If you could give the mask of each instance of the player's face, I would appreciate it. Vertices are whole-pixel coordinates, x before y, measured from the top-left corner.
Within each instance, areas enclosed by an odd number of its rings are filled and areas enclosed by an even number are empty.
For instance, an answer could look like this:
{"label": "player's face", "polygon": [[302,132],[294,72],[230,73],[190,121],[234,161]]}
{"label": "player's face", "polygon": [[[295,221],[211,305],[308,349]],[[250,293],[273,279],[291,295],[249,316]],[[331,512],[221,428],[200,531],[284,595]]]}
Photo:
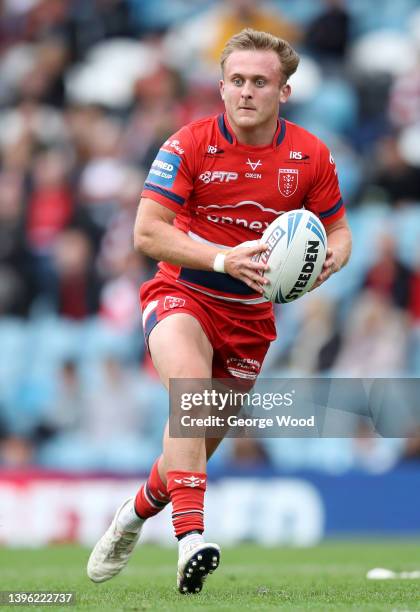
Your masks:
{"label": "player's face", "polygon": [[279,104],[286,102],[290,94],[290,85],[284,85],[284,76],[282,72],[280,60],[274,51],[248,50],[235,51],[227,58],[224,68],[224,78],[220,83],[220,89],[225,105],[230,124],[240,132],[245,132],[267,128],[272,129],[277,123]]}

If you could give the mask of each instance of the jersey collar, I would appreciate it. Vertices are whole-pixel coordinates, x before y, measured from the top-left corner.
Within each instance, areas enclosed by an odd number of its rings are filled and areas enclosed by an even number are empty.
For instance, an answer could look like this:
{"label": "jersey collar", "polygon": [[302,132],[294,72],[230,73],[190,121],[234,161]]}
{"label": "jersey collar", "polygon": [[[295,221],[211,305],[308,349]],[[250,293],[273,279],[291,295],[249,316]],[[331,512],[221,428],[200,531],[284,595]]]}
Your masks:
{"label": "jersey collar", "polygon": [[[219,130],[224,139],[230,144],[241,146],[244,146],[249,149],[249,145],[240,145],[237,141],[236,137],[229,123],[225,112],[218,115],[217,120]],[[277,124],[277,127],[271,146],[273,149],[279,146],[283,141],[285,136],[286,130],[286,123],[284,119],[279,116]],[[254,147],[257,148],[269,148],[267,147]]]}

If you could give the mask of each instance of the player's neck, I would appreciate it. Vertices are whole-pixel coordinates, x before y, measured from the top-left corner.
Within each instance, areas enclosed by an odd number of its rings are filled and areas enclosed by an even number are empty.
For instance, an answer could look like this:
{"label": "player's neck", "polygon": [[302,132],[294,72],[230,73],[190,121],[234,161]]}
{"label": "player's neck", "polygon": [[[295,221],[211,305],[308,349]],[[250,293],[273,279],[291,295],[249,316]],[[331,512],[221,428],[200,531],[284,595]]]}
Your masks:
{"label": "player's neck", "polygon": [[244,128],[235,124],[233,121],[229,120],[229,124],[236,137],[239,144],[253,146],[267,146],[271,145],[278,126],[277,118],[275,118],[267,125],[259,126],[258,128],[252,127],[248,128]]}

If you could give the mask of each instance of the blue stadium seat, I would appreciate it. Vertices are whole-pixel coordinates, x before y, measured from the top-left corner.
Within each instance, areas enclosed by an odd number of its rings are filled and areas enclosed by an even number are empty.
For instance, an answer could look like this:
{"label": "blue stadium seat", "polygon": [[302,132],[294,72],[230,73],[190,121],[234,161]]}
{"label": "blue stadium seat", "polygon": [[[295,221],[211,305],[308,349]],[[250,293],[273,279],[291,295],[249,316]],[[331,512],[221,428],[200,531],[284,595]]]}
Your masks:
{"label": "blue stadium seat", "polygon": [[32,372],[37,373],[41,373],[55,369],[56,364],[66,359],[77,359],[80,354],[82,345],[81,341],[80,324],[71,320],[53,316],[33,319],[28,326],[28,342],[30,347],[30,351],[28,355],[29,361],[29,366]]}
{"label": "blue stadium seat", "polygon": [[287,0],[276,0],[273,4],[278,7],[281,12],[281,15],[290,21],[304,26],[316,18],[323,8],[323,4],[312,0],[300,0],[297,2],[291,2]]}
{"label": "blue stadium seat", "polygon": [[4,317],[0,319],[0,345],[1,349],[0,356],[0,404],[5,412],[10,405],[15,394],[20,380],[25,376],[25,370],[27,359],[27,348],[28,344],[26,323],[17,318],[9,317]]}
{"label": "blue stadium seat", "polygon": [[38,453],[37,460],[40,465],[46,468],[84,472],[102,471],[120,473],[143,473],[149,470],[160,451],[160,445],[136,435],[116,437],[104,443],[100,444],[82,434],[76,432],[58,435],[42,445]]}
{"label": "blue stadium seat", "polygon": [[131,360],[138,356],[140,348],[141,334],[140,328],[137,333],[121,331],[111,326],[98,317],[93,317],[84,323],[81,331],[82,345],[80,348],[80,355],[83,360],[92,360],[102,359],[108,356],[112,356],[122,360]]}
{"label": "blue stadium seat", "polygon": [[321,87],[313,98],[307,104],[304,112],[309,116],[312,122],[318,122],[333,133],[346,134],[350,134],[357,120],[358,104],[356,93],[351,85],[343,79],[337,78],[324,78]]}
{"label": "blue stadium seat", "polygon": [[397,3],[393,0],[381,0],[379,9],[375,8],[370,0],[347,0],[346,5],[352,17],[352,35],[357,36],[370,31],[387,28],[402,31],[404,31],[410,14],[418,5],[418,0],[399,0]]}
{"label": "blue stadium seat", "polygon": [[392,223],[392,227],[395,233],[400,257],[409,266],[419,265],[420,261],[420,202],[415,205],[409,205],[403,208],[396,210],[393,216]]}
{"label": "blue stadium seat", "polygon": [[10,379],[20,372],[25,363],[27,346],[27,328],[26,323],[19,319],[11,317],[0,318],[0,344],[1,348],[0,359],[0,389],[2,389],[4,384],[8,383]]}
{"label": "blue stadium seat", "polygon": [[420,376],[420,325],[418,324],[412,331],[410,339],[409,352],[408,361],[408,365],[409,375],[413,376],[418,377]]}
{"label": "blue stadium seat", "polygon": [[160,31],[173,26],[193,16],[214,3],[207,0],[202,0],[198,2],[187,2],[184,0],[160,0],[160,2],[156,2],[152,0],[142,0],[142,3],[137,0],[128,0],[128,4],[133,18],[139,29],[143,30]]}

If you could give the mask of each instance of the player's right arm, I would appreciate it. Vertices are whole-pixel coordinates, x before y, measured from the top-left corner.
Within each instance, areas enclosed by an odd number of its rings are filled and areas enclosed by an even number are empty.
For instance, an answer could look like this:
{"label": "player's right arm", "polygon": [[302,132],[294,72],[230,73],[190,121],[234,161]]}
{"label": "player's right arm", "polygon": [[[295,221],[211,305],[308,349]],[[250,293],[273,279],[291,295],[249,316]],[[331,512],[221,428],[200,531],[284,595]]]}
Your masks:
{"label": "player's right arm", "polygon": [[[217,247],[196,242],[185,233],[173,225],[177,213],[148,197],[143,197],[139,205],[134,230],[134,245],[135,249],[154,259],[172,264],[190,268],[210,271],[214,269],[214,262],[217,254],[221,252]],[[255,291],[262,293],[261,284],[268,281],[262,278],[259,272],[269,268],[266,264],[252,261],[252,256],[265,251],[268,247],[262,243],[247,248],[239,246],[225,251],[225,272],[243,282]]]}

